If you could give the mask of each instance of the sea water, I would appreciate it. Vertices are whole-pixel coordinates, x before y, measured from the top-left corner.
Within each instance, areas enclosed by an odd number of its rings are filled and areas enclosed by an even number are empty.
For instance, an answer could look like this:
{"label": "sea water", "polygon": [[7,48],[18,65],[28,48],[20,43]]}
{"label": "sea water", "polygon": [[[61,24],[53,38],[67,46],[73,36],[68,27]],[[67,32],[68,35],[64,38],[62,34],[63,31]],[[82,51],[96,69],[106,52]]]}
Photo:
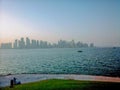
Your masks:
{"label": "sea water", "polygon": [[[89,75],[93,75],[112,76],[116,76],[120,77],[120,48],[50,48],[46,49],[0,49],[0,75],[17,74],[21,74],[25,73],[25,74],[29,73],[40,74],[72,74]],[[80,50],[83,52],[78,52]]]}

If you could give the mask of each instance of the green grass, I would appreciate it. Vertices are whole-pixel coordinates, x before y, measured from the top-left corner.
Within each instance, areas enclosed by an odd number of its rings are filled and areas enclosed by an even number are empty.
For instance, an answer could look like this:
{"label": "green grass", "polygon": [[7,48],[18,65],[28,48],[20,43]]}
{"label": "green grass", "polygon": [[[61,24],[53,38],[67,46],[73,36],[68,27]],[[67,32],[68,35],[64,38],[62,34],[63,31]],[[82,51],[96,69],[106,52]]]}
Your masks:
{"label": "green grass", "polygon": [[10,88],[8,87],[1,88],[1,90],[120,90],[120,83],[113,83],[103,82],[87,81],[70,80],[69,80],[53,79],[49,80],[45,80],[36,82],[23,84],[14,86],[14,88]]}

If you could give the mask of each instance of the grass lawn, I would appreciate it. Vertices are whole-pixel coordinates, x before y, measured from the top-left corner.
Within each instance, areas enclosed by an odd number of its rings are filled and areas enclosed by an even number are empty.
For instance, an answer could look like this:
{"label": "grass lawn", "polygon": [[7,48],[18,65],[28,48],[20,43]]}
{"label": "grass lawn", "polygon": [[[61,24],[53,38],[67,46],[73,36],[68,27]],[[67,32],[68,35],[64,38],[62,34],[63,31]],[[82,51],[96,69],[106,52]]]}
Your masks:
{"label": "grass lawn", "polygon": [[71,80],[66,80],[56,79],[53,79],[49,80],[45,80],[36,82],[23,84],[14,86],[14,88],[4,87],[5,88],[0,88],[0,90],[120,90],[120,83],[113,83],[103,82],[87,81]]}

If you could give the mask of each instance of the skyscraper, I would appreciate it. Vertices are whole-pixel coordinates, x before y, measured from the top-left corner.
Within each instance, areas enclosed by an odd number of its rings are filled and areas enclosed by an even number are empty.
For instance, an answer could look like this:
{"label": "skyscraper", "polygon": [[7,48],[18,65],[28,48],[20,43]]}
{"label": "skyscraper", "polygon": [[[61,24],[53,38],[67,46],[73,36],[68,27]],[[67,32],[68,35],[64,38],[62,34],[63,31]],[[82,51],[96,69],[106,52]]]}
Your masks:
{"label": "skyscraper", "polygon": [[18,48],[18,40],[16,39],[13,45],[13,48],[16,48],[14,49]]}
{"label": "skyscraper", "polygon": [[90,47],[94,47],[94,44],[92,43],[90,43]]}
{"label": "skyscraper", "polygon": [[31,44],[30,46],[30,40],[27,36],[26,41],[26,48],[30,48]]}
{"label": "skyscraper", "polygon": [[39,40],[37,40],[37,48],[39,48]]}
{"label": "skyscraper", "polygon": [[21,38],[21,40],[19,40],[19,48],[25,48],[25,43],[24,38]]}
{"label": "skyscraper", "polygon": [[31,46],[32,48],[36,48],[37,47],[37,43],[36,40],[32,40]]}

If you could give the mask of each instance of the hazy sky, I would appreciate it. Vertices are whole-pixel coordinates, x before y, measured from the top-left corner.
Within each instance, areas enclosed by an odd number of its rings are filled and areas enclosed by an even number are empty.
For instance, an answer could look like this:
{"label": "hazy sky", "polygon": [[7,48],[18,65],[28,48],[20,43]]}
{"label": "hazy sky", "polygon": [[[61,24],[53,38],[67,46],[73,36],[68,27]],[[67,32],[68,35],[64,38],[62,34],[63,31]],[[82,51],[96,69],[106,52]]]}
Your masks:
{"label": "hazy sky", "polygon": [[17,38],[23,37],[27,37],[27,36],[34,39],[42,40],[46,40],[51,42],[55,42],[60,39],[70,40],[74,39],[76,41],[80,41],[88,43],[93,42],[97,46],[120,46],[120,0],[0,0],[0,42],[5,42],[12,41]]}

